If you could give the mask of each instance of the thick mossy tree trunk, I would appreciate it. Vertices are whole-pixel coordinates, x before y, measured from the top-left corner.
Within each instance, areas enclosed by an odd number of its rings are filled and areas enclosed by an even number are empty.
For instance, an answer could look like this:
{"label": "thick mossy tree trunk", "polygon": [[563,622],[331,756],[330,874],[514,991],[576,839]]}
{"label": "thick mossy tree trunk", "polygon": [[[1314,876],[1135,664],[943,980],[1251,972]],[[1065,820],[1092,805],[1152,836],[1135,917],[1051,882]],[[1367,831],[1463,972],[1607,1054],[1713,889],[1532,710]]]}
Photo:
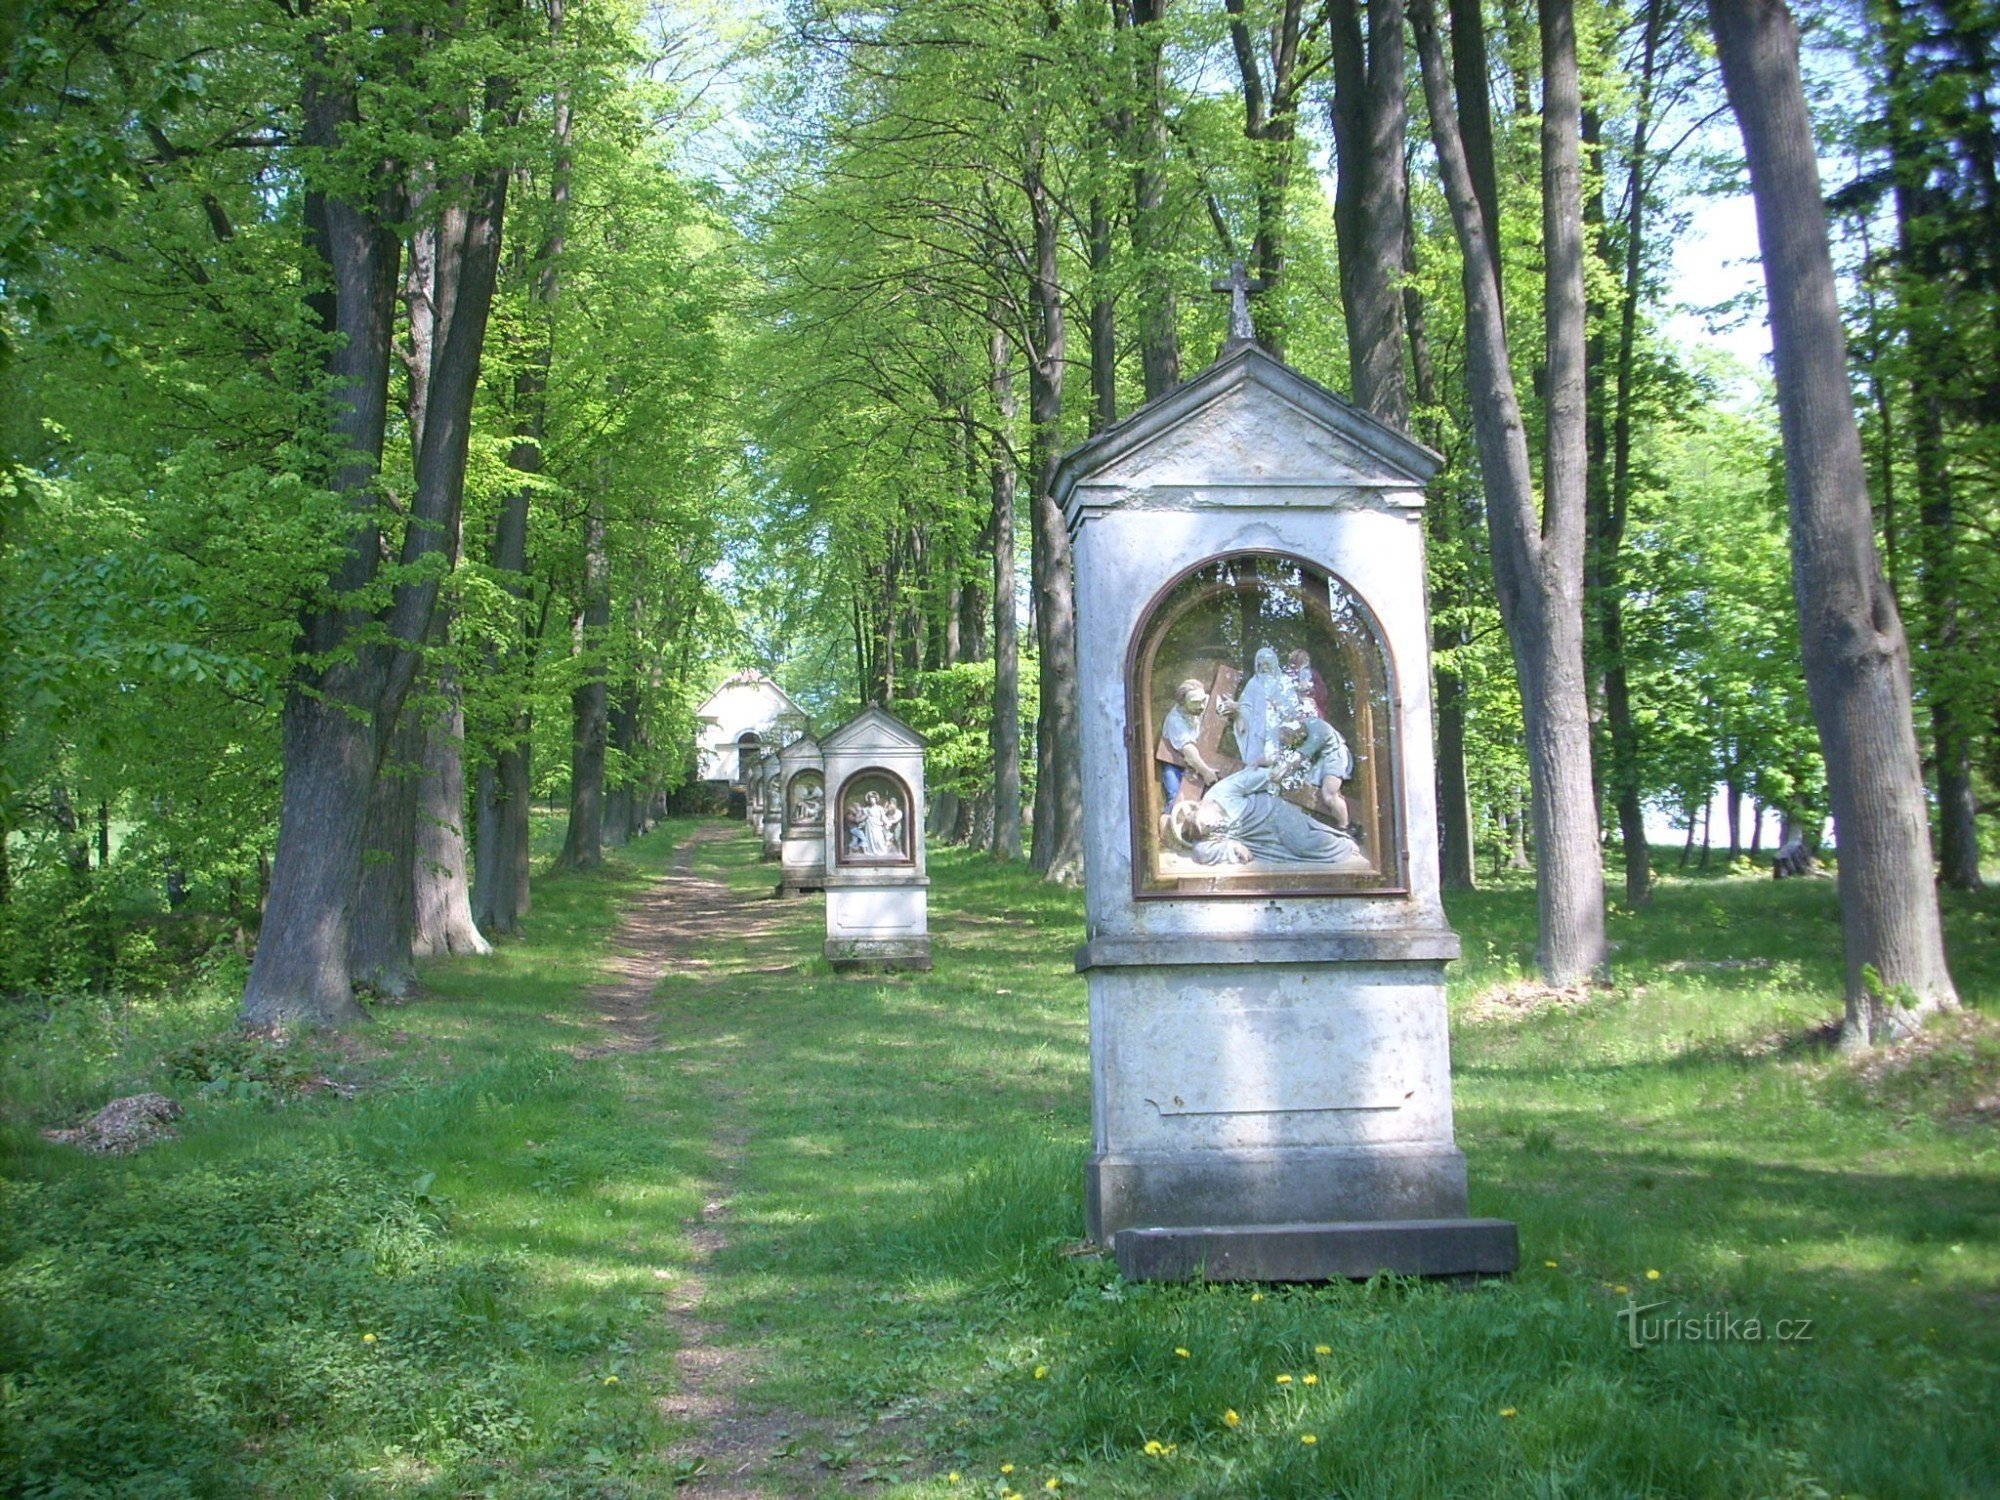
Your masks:
{"label": "thick mossy tree trunk", "polygon": [[1895,601],[1880,568],[1847,368],[1846,346],[1824,215],[1813,129],[1800,76],[1797,29],[1783,0],[1711,0],[1710,13],[1727,96],[1743,133],[1769,302],[1789,507],[1792,559],[1806,679],[1825,759],[1836,832],[1846,975],[1846,1045],[1863,1046],[1911,1031],[1925,1013],[1957,1001],[1946,962],[1933,877],[1928,810],[1913,722],[1908,645]]}
{"label": "thick mossy tree trunk", "polygon": [[1450,73],[1431,0],[1414,0],[1410,7],[1437,153],[1462,255],[1469,391],[1486,495],[1496,588],[1520,681],[1532,792],[1541,967],[1548,983],[1563,986],[1590,978],[1605,962],[1604,900],[1584,673],[1582,613],[1586,467],[1583,248],[1581,210],[1581,94],[1572,14],[1566,0],[1546,0],[1541,9],[1544,84],[1543,157],[1547,403],[1544,504],[1538,504],[1504,322],[1494,229],[1482,205],[1450,87]]}

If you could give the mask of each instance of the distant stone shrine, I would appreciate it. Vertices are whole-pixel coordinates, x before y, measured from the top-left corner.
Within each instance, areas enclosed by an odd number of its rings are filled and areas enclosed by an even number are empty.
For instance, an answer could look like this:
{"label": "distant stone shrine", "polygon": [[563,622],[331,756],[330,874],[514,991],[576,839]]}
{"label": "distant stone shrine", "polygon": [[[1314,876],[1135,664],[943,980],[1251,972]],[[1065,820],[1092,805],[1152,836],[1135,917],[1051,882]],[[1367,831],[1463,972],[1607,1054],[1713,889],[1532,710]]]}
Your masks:
{"label": "distant stone shrine", "polygon": [[783,897],[824,890],[826,875],[825,761],[819,743],[809,735],[792,742],[780,753],[782,800],[784,818],[781,851],[781,876],[776,892]]}
{"label": "distant stone shrine", "polygon": [[766,861],[777,861],[781,857],[786,810],[783,806],[781,752],[774,749],[763,757],[759,766],[760,796],[760,824],[762,840],[761,858]]}
{"label": "distant stone shrine", "polygon": [[1056,489],[1073,536],[1083,735],[1088,938],[1076,961],[1090,988],[1094,1149],[1086,1170],[1089,1231],[1133,1278],[1281,1280],[1512,1272],[1519,1254],[1511,1222],[1468,1218],[1466,1167],[1453,1132],[1443,965],[1460,952],[1440,903],[1422,507],[1439,458],[1255,346],[1239,289],[1231,339],[1211,368],[1068,454]]}
{"label": "distant stone shrine", "polygon": [[871,706],[821,740],[823,760],[826,920],[825,953],[836,969],[930,969],[924,836],[924,740],[918,733],[879,706]]}

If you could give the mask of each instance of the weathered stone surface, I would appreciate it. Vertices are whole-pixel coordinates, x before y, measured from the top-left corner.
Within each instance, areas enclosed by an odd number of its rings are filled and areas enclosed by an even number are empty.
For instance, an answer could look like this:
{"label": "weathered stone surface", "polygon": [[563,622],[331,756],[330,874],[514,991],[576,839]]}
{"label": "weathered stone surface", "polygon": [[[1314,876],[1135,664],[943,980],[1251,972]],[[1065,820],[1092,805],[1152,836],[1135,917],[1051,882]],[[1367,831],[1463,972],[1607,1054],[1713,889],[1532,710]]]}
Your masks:
{"label": "weathered stone surface", "polygon": [[1465,1159],[1455,1146],[1378,1142],[1347,1146],[1247,1146],[1099,1152],[1089,1159],[1085,1171],[1087,1229],[1092,1239],[1111,1244],[1128,1229],[1198,1225],[1441,1218],[1463,1215],[1468,1207]]}
{"label": "weathered stone surface", "polygon": [[1380,1272],[1427,1277],[1512,1274],[1519,1262],[1517,1231],[1512,1222],[1488,1218],[1453,1217],[1379,1222],[1274,1223],[1249,1226],[1203,1226],[1126,1230],[1117,1237],[1115,1253],[1121,1272],[1132,1280],[1303,1282],[1366,1278]]}

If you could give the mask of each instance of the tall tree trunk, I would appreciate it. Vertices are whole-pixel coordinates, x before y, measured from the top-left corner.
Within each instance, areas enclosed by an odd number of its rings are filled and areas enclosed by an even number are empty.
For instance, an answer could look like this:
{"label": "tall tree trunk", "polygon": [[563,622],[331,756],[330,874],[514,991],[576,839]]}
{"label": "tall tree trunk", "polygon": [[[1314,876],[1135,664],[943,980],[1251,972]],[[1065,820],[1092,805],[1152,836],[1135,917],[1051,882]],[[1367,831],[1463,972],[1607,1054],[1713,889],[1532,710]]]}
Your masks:
{"label": "tall tree trunk", "polygon": [[[328,487],[343,499],[358,521],[328,581],[329,603],[303,618],[296,665],[281,713],[281,785],[278,835],[261,934],[241,1005],[250,1024],[344,1025],[367,1019],[353,992],[348,969],[348,929],[362,862],[369,801],[380,757],[388,673],[380,650],[342,651],[367,618],[354,599],[375,578],[380,552],[377,484],[385,431],[400,240],[392,226],[400,214],[397,192],[388,173],[371,195],[350,200],[308,184],[303,205],[307,241],[328,282],[308,298],[326,337]],[[300,138],[306,146],[335,152],[358,117],[353,67],[323,36],[305,76]]]}
{"label": "tall tree trunk", "polygon": [[1359,0],[1333,0],[1328,9],[1334,79],[1331,109],[1337,170],[1334,216],[1353,398],[1358,406],[1400,431],[1410,431],[1409,397],[1404,368],[1403,313],[1399,289],[1405,267],[1406,186],[1403,147],[1406,123],[1402,0],[1368,0],[1365,43]]}
{"label": "tall tree trunk", "polygon": [[356,883],[349,936],[348,963],[351,984],[400,999],[415,992],[415,889],[411,874],[416,858],[417,786],[425,738],[423,722],[428,706],[413,698],[399,714],[370,792],[362,868]]}
{"label": "tall tree trunk", "polygon": [[1089,207],[1088,266],[1090,281],[1090,330],[1089,351],[1092,400],[1089,431],[1094,434],[1115,422],[1118,414],[1117,375],[1116,305],[1110,286],[1113,252],[1112,226],[1101,195],[1092,195]]}
{"label": "tall tree trunk", "polygon": [[[1464,609],[1463,567],[1453,569],[1451,586],[1434,591],[1431,612],[1434,686],[1437,718],[1437,781],[1441,881],[1446,890],[1470,890],[1477,887],[1476,850],[1466,732],[1468,694],[1452,653],[1471,644]],[[1402,301],[1417,402],[1424,413],[1436,414],[1442,406],[1430,344],[1424,296],[1414,283],[1417,266],[1416,241],[1406,192],[1402,254],[1406,276]],[[1477,526],[1476,503],[1455,493],[1433,498],[1426,508],[1425,521],[1433,559],[1442,553],[1463,554],[1465,533]],[[1438,447],[1441,436],[1432,429],[1438,419],[1430,414],[1416,423],[1424,440]]]}
{"label": "tall tree trunk", "polygon": [[[464,725],[462,698],[455,670],[447,662],[436,671],[435,701],[421,717],[419,764],[407,792],[413,802],[407,818],[410,834],[409,956],[437,957],[490,952],[471,915],[466,837],[463,759]],[[424,227],[411,237],[410,271],[405,283],[410,343],[406,356],[410,394],[408,418],[415,448],[421,451],[441,322],[455,309],[461,254],[440,261],[441,237],[437,227]],[[434,646],[448,647],[453,613],[448,600],[440,600],[433,623]],[[455,569],[462,553],[463,525],[454,528],[449,561]],[[403,917],[400,895],[392,898],[391,923]],[[368,913],[365,881],[360,913]],[[441,269],[454,280],[440,281]]]}
{"label": "tall tree trunk", "polygon": [[[1961,890],[1981,889],[1976,800],[1972,778],[1970,718],[1958,678],[1962,650],[1959,512],[1945,439],[1943,382],[1951,357],[1946,341],[1938,337],[1937,310],[1918,309],[1906,316],[1910,349],[1911,451],[1921,524],[1917,529],[1920,596],[1928,632],[1927,689],[1937,792],[1939,877],[1946,885]],[[1881,36],[1888,62],[1889,126],[1899,258],[1912,286],[1946,287],[1953,276],[1921,222],[1930,206],[1924,145],[1909,115],[1906,20],[1900,0],[1889,0]]]}
{"label": "tall tree trunk", "polygon": [[[412,390],[415,485],[400,561],[420,583],[399,585],[389,619],[391,686],[386,703],[399,704],[421,672],[427,647],[443,644],[450,612],[440,598],[438,570],[418,568],[425,560],[441,557],[448,571],[460,554],[466,462],[485,331],[496,283],[507,177],[503,168],[491,167],[474,176],[437,185],[431,199],[436,224],[429,237],[429,296],[412,306],[417,348],[428,357],[418,360]],[[431,863],[419,868],[419,805],[429,704],[407,707],[384,725],[392,723],[393,767],[384,767],[372,789],[366,865],[357,889],[350,948],[354,979],[395,995],[414,988],[419,886],[430,883]],[[508,108],[505,86],[496,80],[488,83],[489,106],[502,113]],[[450,809],[451,839],[459,839],[460,809]],[[449,888],[435,895],[440,903],[459,899]],[[463,847],[450,862],[462,869]],[[462,773],[449,774],[462,791]],[[469,904],[461,920],[470,928]]]}
{"label": "tall tree trunk", "polygon": [[1860,1046],[1910,1031],[1925,1012],[1957,1002],[1946,961],[1933,880],[1928,815],[1912,715],[1908,642],[1876,555],[1862,455],[1847,377],[1845,342],[1824,217],[1813,132],[1800,77],[1796,28],[1782,0],[1711,0],[1710,11],[1726,91],[1744,136],[1769,301],[1805,674],[1824,753],[1837,836],[1847,995],[1846,1044]]}
{"label": "tall tree trunk", "polygon": [[1032,315],[1029,354],[1031,468],[1034,475],[1031,563],[1039,654],[1038,774],[1031,856],[1032,867],[1053,881],[1077,879],[1081,868],[1081,755],[1071,551],[1066,523],[1054,494],[1055,470],[1062,454],[1061,422],[1066,356],[1065,309],[1059,275],[1059,245],[1055,202],[1044,177],[1039,144],[1024,176],[1034,230],[1034,269],[1030,279]]}
{"label": "tall tree trunk", "polygon": [[1504,279],[1498,274],[1504,260],[1499,239],[1500,214],[1497,166],[1483,0],[1448,0],[1453,88],[1457,106],[1457,117],[1473,193],[1489,231],[1488,247],[1495,269],[1494,281],[1504,289]]}
{"label": "tall tree trunk", "polygon": [[612,846],[622,846],[643,831],[643,785],[639,774],[646,748],[639,687],[629,680],[609,697],[608,718],[609,745],[619,757],[619,774],[615,785],[606,792],[605,839]]}
{"label": "tall tree trunk", "polygon": [[1628,192],[1623,226],[1617,332],[1607,456],[1600,451],[1593,493],[1593,592],[1603,670],[1603,709],[1610,754],[1605,778],[1619,825],[1626,903],[1634,910],[1650,902],[1652,891],[1650,851],[1646,838],[1641,781],[1641,750],[1624,651],[1622,546],[1628,522],[1631,487],[1635,362],[1650,188],[1650,129],[1660,47],[1670,0],[1646,0],[1631,147],[1627,158]]}
{"label": "tall tree trunk", "polygon": [[993,548],[993,629],[995,680],[991,743],[994,772],[992,853],[998,860],[1011,861],[1022,857],[1022,808],[1018,622],[1015,579],[1017,466],[1010,443],[1018,411],[1007,335],[996,327],[990,337],[991,383],[1001,436],[995,443],[991,461]]}
{"label": "tall tree trunk", "polygon": [[1542,11],[1544,72],[1543,175],[1548,383],[1545,506],[1539,512],[1504,324],[1493,230],[1480,205],[1448,82],[1449,72],[1430,0],[1414,0],[1410,7],[1441,169],[1462,252],[1469,390],[1486,494],[1497,592],[1521,684],[1534,816],[1541,969],[1547,982],[1563,986],[1585,979],[1605,964],[1604,893],[1590,755],[1582,634],[1582,581],[1585,511],[1584,300],[1581,222],[1580,95],[1573,24],[1566,0],[1545,0]]}
{"label": "tall tree trunk", "polygon": [[[531,910],[532,705],[525,686],[537,647],[528,627],[528,543],[533,480],[542,473],[548,373],[552,362],[553,315],[558,296],[570,198],[573,103],[566,87],[558,87],[553,98],[553,166],[550,174],[550,226],[534,257],[531,299],[537,324],[530,353],[515,376],[513,402],[515,422],[507,466],[526,477],[504,495],[488,556],[501,583],[517,602],[512,616],[520,634],[512,643],[495,642],[486,655],[488,675],[508,675],[521,683],[515,707],[488,764],[482,766],[476,789],[474,915],[479,930],[491,936],[516,932]],[[547,0],[551,43],[560,42],[568,0]]]}
{"label": "tall tree trunk", "polygon": [[582,679],[572,692],[572,753],[568,823],[564,845],[557,862],[557,869],[589,869],[602,864],[604,803],[608,729],[608,690],[605,651],[611,604],[604,501],[601,492],[593,495],[586,509],[584,546],[585,568],[582,608],[575,622],[576,649],[584,664]]}
{"label": "tall tree trunk", "polygon": [[1131,241],[1140,276],[1137,289],[1140,350],[1145,399],[1149,401],[1173,389],[1180,381],[1181,361],[1175,281],[1168,268],[1163,250],[1173,229],[1166,211],[1166,166],[1169,154],[1169,131],[1166,113],[1163,24],[1171,0],[1130,0],[1129,15],[1139,41],[1135,56],[1135,94],[1139,101],[1137,139],[1133,148]]}
{"label": "tall tree trunk", "polygon": [[416,798],[414,888],[414,952],[417,957],[461,956],[492,951],[473,919],[465,834],[464,719],[462,696],[455,670],[446,664],[437,675],[439,710],[424,723],[423,758]]}
{"label": "tall tree trunk", "polygon": [[[482,933],[497,935],[515,933],[530,911],[530,836],[532,711],[525,691],[521,692],[489,760],[480,770],[475,801],[475,878],[472,894],[474,922]],[[525,566],[531,489],[524,484],[511,489],[502,501],[490,554],[493,569],[516,602],[512,614],[522,637],[506,647],[496,643],[487,653],[487,670],[492,676],[519,681],[533,646],[526,638],[528,581]],[[541,387],[538,382],[530,396],[536,407],[510,452],[509,467],[526,474],[540,472]]]}

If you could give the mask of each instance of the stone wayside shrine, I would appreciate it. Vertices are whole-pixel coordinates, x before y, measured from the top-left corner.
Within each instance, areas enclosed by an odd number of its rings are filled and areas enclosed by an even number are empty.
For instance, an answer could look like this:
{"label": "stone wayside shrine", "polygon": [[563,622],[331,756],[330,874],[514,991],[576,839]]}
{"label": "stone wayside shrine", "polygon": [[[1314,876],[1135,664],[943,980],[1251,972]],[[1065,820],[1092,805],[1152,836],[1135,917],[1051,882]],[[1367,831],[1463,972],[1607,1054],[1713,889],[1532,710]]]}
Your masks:
{"label": "stone wayside shrine", "polygon": [[777,861],[781,858],[785,818],[782,796],[782,779],[781,752],[774,748],[763,756],[758,764],[760,823],[762,844],[761,857],[764,861]]}
{"label": "stone wayside shrine", "polygon": [[827,826],[825,816],[825,792],[824,759],[819,743],[808,734],[788,744],[779,756],[784,818],[781,850],[781,876],[776,893],[781,896],[795,896],[824,889],[826,873]]}
{"label": "stone wayside shrine", "polygon": [[825,954],[837,970],[931,968],[924,837],[924,739],[914,730],[878,706],[870,706],[821,740],[823,760],[826,927]]}
{"label": "stone wayside shrine", "polygon": [[1230,339],[1212,367],[1068,454],[1056,481],[1074,545],[1085,792],[1087,940],[1077,957],[1090,1000],[1094,1145],[1085,1173],[1089,1231],[1133,1278],[1304,1281],[1392,1273],[1442,1275],[1511,1273],[1519,1255],[1511,1222],[1468,1218],[1466,1163],[1454,1140],[1443,976],[1460,947],[1440,903],[1422,512],[1438,457],[1287,366],[1252,342],[1239,272]]}

